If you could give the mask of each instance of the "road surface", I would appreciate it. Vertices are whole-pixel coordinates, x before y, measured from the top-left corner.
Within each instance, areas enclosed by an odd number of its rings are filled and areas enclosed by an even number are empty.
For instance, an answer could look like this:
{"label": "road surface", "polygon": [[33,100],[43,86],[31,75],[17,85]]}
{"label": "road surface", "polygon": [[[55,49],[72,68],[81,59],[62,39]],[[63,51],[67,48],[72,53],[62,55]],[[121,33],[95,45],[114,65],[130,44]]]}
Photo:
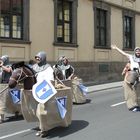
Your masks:
{"label": "road surface", "polygon": [[[124,88],[120,87],[119,88],[115,88],[96,92],[91,93],[87,95],[88,103],[80,105],[73,105],[72,122],[72,124],[67,128],[56,128],[49,131],[48,137],[43,139],[45,139],[56,140],[139,140],[140,134],[140,112],[135,113],[133,112],[128,111],[128,110],[124,101],[123,93],[123,89]],[[38,123],[28,123],[21,117],[20,119],[16,120],[8,114],[6,115],[10,117],[10,120],[7,116],[7,122],[0,124],[0,140],[41,140],[42,138],[37,137],[35,136],[36,130],[37,125],[38,127]]]}

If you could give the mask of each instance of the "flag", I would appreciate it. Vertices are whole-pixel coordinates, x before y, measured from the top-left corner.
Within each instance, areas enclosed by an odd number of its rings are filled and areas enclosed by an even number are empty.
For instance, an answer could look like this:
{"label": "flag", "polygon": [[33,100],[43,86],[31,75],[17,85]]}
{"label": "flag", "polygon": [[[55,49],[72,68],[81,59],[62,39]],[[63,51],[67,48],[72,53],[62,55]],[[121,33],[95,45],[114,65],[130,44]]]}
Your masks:
{"label": "flag", "polygon": [[66,102],[67,96],[63,96],[65,97],[57,97],[56,99],[57,105],[59,112],[60,115],[63,120],[65,116],[67,111],[66,108]]}
{"label": "flag", "polygon": [[78,85],[83,94],[86,95],[87,94],[88,88],[82,84],[81,83]]}
{"label": "flag", "polygon": [[17,104],[18,103],[19,103],[21,98],[21,94],[19,89],[12,89],[11,91],[10,89],[10,93],[12,98],[13,103]]}
{"label": "flag", "polygon": [[53,96],[57,93],[57,92],[54,87],[51,83],[51,82],[45,79],[46,80],[38,81],[34,86],[33,84],[33,89],[32,90],[33,96],[35,99],[37,101],[41,103],[45,103],[46,102]]}

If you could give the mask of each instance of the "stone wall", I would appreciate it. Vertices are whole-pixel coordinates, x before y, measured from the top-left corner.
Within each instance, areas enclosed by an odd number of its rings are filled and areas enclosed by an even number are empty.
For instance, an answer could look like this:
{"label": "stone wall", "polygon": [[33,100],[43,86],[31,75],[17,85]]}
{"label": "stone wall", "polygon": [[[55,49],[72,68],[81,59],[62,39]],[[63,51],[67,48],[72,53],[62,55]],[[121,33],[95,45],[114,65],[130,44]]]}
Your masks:
{"label": "stone wall", "polygon": [[[114,82],[123,80],[123,76],[121,74],[124,67],[126,63],[122,62],[71,62],[71,64],[75,69],[75,73],[78,77],[82,78],[84,83],[87,85],[93,85],[105,83]],[[52,65],[55,63],[49,63]]]}

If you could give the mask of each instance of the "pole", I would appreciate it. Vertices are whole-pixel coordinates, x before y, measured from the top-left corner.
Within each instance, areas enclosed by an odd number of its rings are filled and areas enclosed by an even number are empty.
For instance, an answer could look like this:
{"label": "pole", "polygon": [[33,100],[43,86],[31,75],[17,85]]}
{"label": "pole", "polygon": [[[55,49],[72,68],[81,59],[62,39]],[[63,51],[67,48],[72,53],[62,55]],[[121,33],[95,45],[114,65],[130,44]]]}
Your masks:
{"label": "pole", "polygon": [[8,86],[6,86],[1,92],[0,90],[0,95],[6,90],[10,87]]}

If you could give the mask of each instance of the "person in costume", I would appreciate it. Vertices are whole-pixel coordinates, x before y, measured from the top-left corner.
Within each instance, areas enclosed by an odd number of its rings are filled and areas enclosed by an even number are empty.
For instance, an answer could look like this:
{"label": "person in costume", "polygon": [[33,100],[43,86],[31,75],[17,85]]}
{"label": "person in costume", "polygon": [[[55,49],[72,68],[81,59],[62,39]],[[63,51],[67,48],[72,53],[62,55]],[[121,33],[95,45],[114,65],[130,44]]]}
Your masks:
{"label": "person in costume", "polygon": [[[8,83],[9,79],[11,75],[12,71],[11,65],[9,61],[9,56],[7,55],[3,55],[0,59],[0,70],[1,68],[0,77],[0,82],[1,84],[5,84]],[[5,97],[1,96],[0,99],[0,105],[1,103],[0,108],[0,123],[4,122],[4,111],[1,110],[5,110],[2,106],[2,105],[5,99],[2,99]]]}
{"label": "person in costume", "polygon": [[124,94],[127,106],[129,110],[135,112],[139,112],[140,110],[140,108],[138,104],[138,95],[139,89],[138,89],[140,85],[139,82],[139,78],[140,70],[139,72],[140,66],[140,48],[138,47],[137,46],[134,50],[134,54],[130,54],[125,52],[120,49],[115,45],[112,45],[111,48],[116,50],[122,54],[123,55],[127,57],[129,61],[126,65],[122,73],[123,76],[124,74],[124,85],[123,83],[124,89]]}
{"label": "person in costume", "polygon": [[74,70],[73,66],[71,66],[68,60],[65,56],[61,56],[58,60],[56,64],[53,66],[55,75],[59,80],[71,80],[74,75]]}
{"label": "person in costume", "polygon": [[[36,72],[37,80],[38,81],[43,78],[44,78],[45,75],[45,79],[46,78],[51,81],[54,81],[54,75],[53,74],[54,72],[50,64],[47,63],[46,57],[46,53],[42,51],[40,52],[35,56],[35,60],[36,62],[32,67],[35,72]],[[47,74],[47,75],[44,74],[48,73]]]}
{"label": "person in costume", "polygon": [[9,78],[10,78],[12,72],[12,68],[10,63],[9,60],[9,56],[7,55],[3,55],[0,59],[0,63],[1,71],[2,75],[1,73],[1,83],[8,83],[9,82]]}
{"label": "person in costume", "polygon": [[140,57],[140,48],[138,47],[137,46],[134,50],[134,54],[132,55],[123,51],[116,46],[117,45],[113,45],[111,46],[113,50],[114,49],[115,49],[123,55],[127,57],[129,60],[131,65],[130,66],[131,71],[132,70],[139,69]]}
{"label": "person in costume", "polygon": [[[54,73],[53,69],[50,64],[47,63],[46,54],[46,52],[42,51],[41,51],[35,56],[35,60],[36,62],[32,67],[36,74],[37,82],[45,78],[46,79],[52,82],[53,80],[54,82]],[[43,137],[42,138],[47,136],[48,133],[47,132],[45,129],[46,128],[41,127],[41,125],[43,122],[43,121],[41,117],[39,117],[39,123],[40,127],[39,125],[40,130],[36,133],[36,137],[37,136]],[[39,106],[41,103],[38,103]]]}
{"label": "person in costume", "polygon": [[61,56],[58,60],[56,64],[53,66],[54,70],[54,73],[55,77],[58,81],[59,82],[63,83],[64,85],[69,86],[72,88],[73,94],[73,103],[79,104],[84,103],[86,103],[87,99],[86,101],[86,95],[85,88],[87,91],[87,89],[83,84],[83,83],[82,79],[77,77],[74,72],[75,72],[75,70],[73,66],[72,66],[68,60],[69,59],[65,56]]}

